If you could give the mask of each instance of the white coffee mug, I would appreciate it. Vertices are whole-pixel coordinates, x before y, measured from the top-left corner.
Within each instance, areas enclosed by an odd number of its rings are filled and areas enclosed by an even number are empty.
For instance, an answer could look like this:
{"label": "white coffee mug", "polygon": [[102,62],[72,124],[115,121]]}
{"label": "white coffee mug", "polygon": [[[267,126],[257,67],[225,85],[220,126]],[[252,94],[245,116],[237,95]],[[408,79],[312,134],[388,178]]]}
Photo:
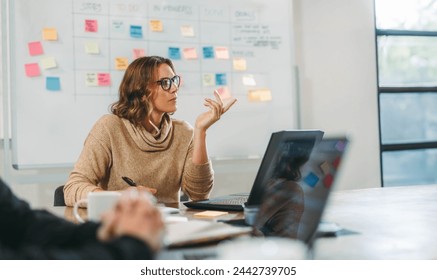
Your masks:
{"label": "white coffee mug", "polygon": [[73,212],[74,216],[79,222],[84,223],[85,221],[80,216],[78,212],[79,205],[83,204],[87,204],[87,216],[89,221],[98,221],[101,219],[101,215],[108,210],[112,208],[120,197],[121,193],[113,191],[103,191],[101,192],[93,192],[89,193],[87,199],[83,199],[78,201],[74,204]]}

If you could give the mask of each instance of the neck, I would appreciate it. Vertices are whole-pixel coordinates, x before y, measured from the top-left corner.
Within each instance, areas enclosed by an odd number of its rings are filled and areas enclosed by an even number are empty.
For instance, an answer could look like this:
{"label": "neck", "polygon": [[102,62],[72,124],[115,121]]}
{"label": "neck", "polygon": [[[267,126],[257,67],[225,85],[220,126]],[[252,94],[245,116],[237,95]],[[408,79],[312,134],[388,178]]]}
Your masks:
{"label": "neck", "polygon": [[162,119],[164,115],[163,113],[161,114],[156,114],[152,113],[151,115],[147,117],[143,123],[143,125],[148,132],[154,132],[156,131],[155,127],[159,129],[160,129]]}

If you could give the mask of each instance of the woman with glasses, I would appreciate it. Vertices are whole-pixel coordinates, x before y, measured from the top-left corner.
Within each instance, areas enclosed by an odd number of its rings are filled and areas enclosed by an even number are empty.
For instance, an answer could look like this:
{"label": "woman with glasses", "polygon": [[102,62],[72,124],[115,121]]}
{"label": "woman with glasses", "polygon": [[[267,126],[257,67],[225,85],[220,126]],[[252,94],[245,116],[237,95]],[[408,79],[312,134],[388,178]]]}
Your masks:
{"label": "woman with glasses", "polygon": [[207,199],[213,185],[213,170],[207,153],[206,138],[207,129],[217,121],[236,101],[233,97],[224,104],[218,93],[214,91],[215,99],[205,98],[204,105],[209,109],[197,117],[194,127],[182,120],[177,120],[169,116],[177,110],[178,91],[181,81],[169,59],[156,56],[137,58],[128,67],[119,88],[119,100],[112,104],[111,113],[100,118],[89,133],[79,158],[74,167],[64,188],[65,201],[68,206],[72,206],[77,201],[86,197],[89,192],[135,188],[148,191],[155,195],[159,203],[179,203],[180,189],[193,200]]}

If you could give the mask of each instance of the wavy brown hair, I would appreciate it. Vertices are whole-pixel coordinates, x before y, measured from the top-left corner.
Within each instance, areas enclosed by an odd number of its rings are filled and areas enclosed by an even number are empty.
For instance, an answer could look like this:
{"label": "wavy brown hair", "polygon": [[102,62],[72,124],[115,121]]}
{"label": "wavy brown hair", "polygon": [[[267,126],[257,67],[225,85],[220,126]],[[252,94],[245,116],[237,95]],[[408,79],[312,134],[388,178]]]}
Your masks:
{"label": "wavy brown hair", "polygon": [[157,56],[149,56],[136,59],[127,68],[119,88],[119,100],[112,104],[110,108],[112,113],[120,117],[128,120],[135,125],[139,125],[151,112],[152,106],[150,99],[151,91],[150,86],[154,81],[157,69],[162,64],[168,64],[174,72],[174,66],[170,59]]}

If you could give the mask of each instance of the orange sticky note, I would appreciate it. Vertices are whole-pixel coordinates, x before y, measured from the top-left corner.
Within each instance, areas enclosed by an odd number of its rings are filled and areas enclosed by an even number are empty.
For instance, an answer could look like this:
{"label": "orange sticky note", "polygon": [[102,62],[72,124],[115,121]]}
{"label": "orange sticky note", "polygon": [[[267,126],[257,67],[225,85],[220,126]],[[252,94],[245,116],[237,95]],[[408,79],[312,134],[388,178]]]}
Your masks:
{"label": "orange sticky note", "polygon": [[86,19],[85,22],[85,32],[97,32],[98,30],[98,24],[97,20]]}
{"label": "orange sticky note", "polygon": [[44,28],[42,32],[43,38],[44,40],[49,41],[56,41],[58,40],[58,36],[56,28]]}
{"label": "orange sticky note", "polygon": [[43,50],[41,42],[37,41],[35,42],[29,42],[28,44],[29,54],[32,56],[40,55],[43,54]]}
{"label": "orange sticky note", "polygon": [[110,74],[108,73],[98,73],[97,75],[98,85],[101,86],[110,86],[111,82]]}
{"label": "orange sticky note", "polygon": [[227,213],[229,212],[217,211],[213,211],[207,210],[209,211],[204,211],[196,213],[194,216],[201,217],[215,217],[225,215],[229,214]]}
{"label": "orange sticky note", "polygon": [[250,90],[248,93],[248,97],[249,101],[256,102],[264,102],[272,100],[272,98],[271,91],[268,89],[257,89],[255,90]]}
{"label": "orange sticky note", "polygon": [[154,32],[162,32],[163,30],[163,25],[161,21],[159,20],[150,20],[150,30]]}
{"label": "orange sticky note", "polygon": [[40,76],[40,69],[38,63],[32,63],[28,64],[25,64],[25,70],[26,76],[31,77]]}
{"label": "orange sticky note", "polygon": [[246,59],[242,58],[234,58],[233,61],[233,67],[234,69],[239,71],[243,71],[247,69]]}
{"label": "orange sticky note", "polygon": [[122,57],[116,57],[115,60],[115,68],[118,70],[126,70],[128,66],[129,62],[128,63],[128,58]]}

